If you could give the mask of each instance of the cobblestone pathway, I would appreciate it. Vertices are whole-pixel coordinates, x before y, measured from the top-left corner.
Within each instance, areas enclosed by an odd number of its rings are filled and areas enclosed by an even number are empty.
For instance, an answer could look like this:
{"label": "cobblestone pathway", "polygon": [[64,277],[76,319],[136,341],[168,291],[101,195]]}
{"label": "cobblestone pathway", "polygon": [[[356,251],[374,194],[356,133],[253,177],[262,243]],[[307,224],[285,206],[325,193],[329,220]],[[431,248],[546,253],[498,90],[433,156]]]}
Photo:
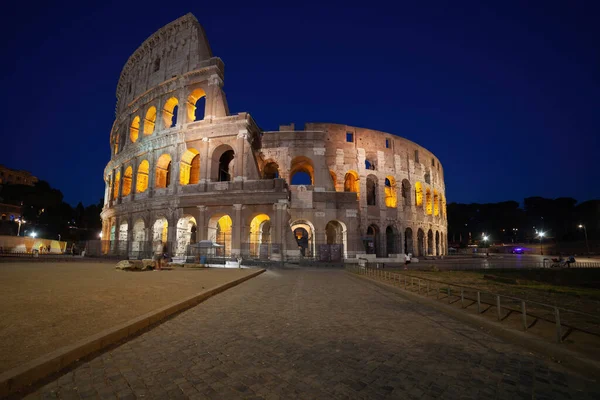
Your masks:
{"label": "cobblestone pathway", "polygon": [[410,399],[537,399],[600,398],[600,386],[549,362],[434,311],[338,270],[274,270],[265,273],[209,300],[125,344],[82,365],[32,394],[31,398],[166,398],[282,399],[387,398]]}

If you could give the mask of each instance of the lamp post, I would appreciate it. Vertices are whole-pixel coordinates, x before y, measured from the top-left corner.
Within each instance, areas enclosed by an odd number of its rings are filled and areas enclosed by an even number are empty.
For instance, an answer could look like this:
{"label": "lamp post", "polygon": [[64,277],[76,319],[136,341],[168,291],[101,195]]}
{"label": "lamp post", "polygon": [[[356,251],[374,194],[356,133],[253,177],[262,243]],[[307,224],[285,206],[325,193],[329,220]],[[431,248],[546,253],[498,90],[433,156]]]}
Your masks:
{"label": "lamp post", "polygon": [[588,240],[586,226],[583,224],[581,224],[578,226],[581,230],[581,227],[584,231],[585,238],[587,251],[588,255],[590,252]]}
{"label": "lamp post", "polygon": [[540,254],[543,255],[543,253],[542,240],[545,233],[540,231],[538,234],[540,239]]}

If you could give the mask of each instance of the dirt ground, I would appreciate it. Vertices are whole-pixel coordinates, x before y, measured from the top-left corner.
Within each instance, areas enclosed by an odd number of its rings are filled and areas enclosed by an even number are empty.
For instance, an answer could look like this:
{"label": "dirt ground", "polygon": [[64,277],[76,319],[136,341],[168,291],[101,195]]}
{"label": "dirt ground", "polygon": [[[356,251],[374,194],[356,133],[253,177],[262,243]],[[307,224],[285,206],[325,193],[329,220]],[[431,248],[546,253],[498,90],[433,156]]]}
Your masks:
{"label": "dirt ground", "polygon": [[38,263],[17,262],[0,264],[0,373],[64,346],[186,297],[206,290],[226,282],[253,273],[252,269],[177,269],[166,271],[127,272],[114,269],[115,263],[94,263],[58,262]]}

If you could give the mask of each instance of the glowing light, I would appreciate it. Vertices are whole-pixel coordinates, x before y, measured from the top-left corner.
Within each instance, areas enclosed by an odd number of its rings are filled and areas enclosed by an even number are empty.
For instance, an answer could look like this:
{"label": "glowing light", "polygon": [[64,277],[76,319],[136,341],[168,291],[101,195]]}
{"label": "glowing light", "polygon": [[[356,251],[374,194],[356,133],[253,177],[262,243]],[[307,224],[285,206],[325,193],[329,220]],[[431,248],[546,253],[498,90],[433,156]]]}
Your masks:
{"label": "glowing light", "polygon": [[538,234],[540,238],[544,237],[545,233],[546,232],[541,232],[541,230]]}
{"label": "glowing light", "polygon": [[101,240],[103,235],[101,231],[98,236]]}
{"label": "glowing light", "polygon": [[33,238],[34,238],[38,235],[37,234],[36,232],[32,232],[30,236]]}

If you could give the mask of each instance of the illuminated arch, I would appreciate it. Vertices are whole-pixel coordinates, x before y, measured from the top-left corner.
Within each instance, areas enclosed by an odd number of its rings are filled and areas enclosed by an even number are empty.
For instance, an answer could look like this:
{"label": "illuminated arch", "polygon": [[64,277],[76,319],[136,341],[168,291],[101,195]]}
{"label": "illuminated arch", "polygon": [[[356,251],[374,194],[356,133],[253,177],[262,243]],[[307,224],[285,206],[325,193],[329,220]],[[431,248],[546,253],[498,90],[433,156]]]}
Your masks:
{"label": "illuminated arch", "polygon": [[310,178],[310,184],[314,186],[314,168],[312,160],[310,158],[303,156],[297,156],[292,160],[290,170],[290,184],[295,186],[294,176],[299,173],[303,173],[307,174]]}
{"label": "illuminated arch", "polygon": [[130,128],[130,138],[131,142],[136,142],[138,139],[139,135],[140,121],[140,117],[136,115],[132,122]]}
{"label": "illuminated arch", "polygon": [[120,171],[117,171],[115,175],[115,178],[113,182],[113,199],[115,200],[118,198],[119,194],[119,190],[120,178],[121,176]]}
{"label": "illuminated arch", "polygon": [[223,256],[227,256],[231,255],[232,235],[232,227],[233,223],[231,217],[227,214],[221,214],[214,214],[209,220],[208,225],[208,240],[221,245],[225,247],[216,249],[216,255]]}
{"label": "illuminated arch", "polygon": [[175,254],[178,256],[184,256],[189,245],[195,242],[196,225],[196,221],[193,216],[185,215],[178,220],[177,225],[176,241]]}
{"label": "illuminated arch", "polygon": [[359,194],[360,190],[359,179],[358,173],[354,170],[350,170],[345,174],[344,183],[344,191],[347,192],[353,192]]}
{"label": "illuminated arch", "polygon": [[137,173],[136,184],[136,192],[141,193],[146,191],[148,187],[149,173],[149,163],[146,159],[140,162]]}
{"label": "illuminated arch", "polygon": [[140,218],[135,221],[133,228],[133,235],[131,249],[131,256],[136,257],[134,258],[139,258],[140,254],[140,251],[144,248],[144,244],[146,240],[145,237],[146,233],[145,232],[145,224],[144,219]]}
{"label": "illuminated arch", "polygon": [[254,257],[267,258],[268,256],[268,246],[271,242],[271,224],[270,217],[266,214],[258,214],[250,222],[249,242],[250,248],[250,255]]}
{"label": "illuminated arch", "polygon": [[122,194],[124,197],[130,195],[131,191],[133,172],[132,166],[128,166],[125,171],[123,177],[123,181]]}
{"label": "illuminated arch", "polygon": [[144,135],[149,135],[153,133],[155,128],[156,116],[157,112],[156,107],[152,106],[147,110],[147,112],[144,121],[144,129],[143,131]]}
{"label": "illuminated arch", "polygon": [[275,162],[268,162],[265,166],[263,170],[263,178],[266,179],[274,179],[279,178],[279,167],[277,163]]}
{"label": "illuminated arch", "polygon": [[200,176],[200,159],[198,150],[192,148],[188,148],[184,153],[181,159],[180,164],[180,172],[179,179],[181,185],[196,184],[199,182]]}
{"label": "illuminated arch", "polygon": [[435,189],[433,192],[433,202],[434,212],[434,216],[438,216],[440,215],[439,196],[438,192]]}
{"label": "illuminated arch", "polygon": [[315,230],[314,225],[309,221],[304,219],[294,220],[290,225],[291,228],[302,256],[311,257],[315,255]]}
{"label": "illuminated arch", "polygon": [[159,158],[156,165],[155,186],[157,188],[165,188],[170,185],[171,175],[171,156],[168,154],[162,154]]}
{"label": "illuminated arch", "polygon": [[186,106],[187,110],[188,121],[192,122],[197,121],[204,119],[204,114],[205,110],[201,106],[198,110],[198,108],[202,103],[200,100],[206,97],[206,94],[204,90],[200,88],[197,88],[189,95]]}
{"label": "illuminated arch", "polygon": [[423,190],[421,182],[416,182],[415,185],[415,204],[418,208],[423,206]]}
{"label": "illuminated arch", "polygon": [[166,102],[163,109],[162,113],[164,128],[167,129],[175,126],[177,121],[178,100],[174,97],[170,97]]}
{"label": "illuminated arch", "polygon": [[332,179],[334,191],[336,191],[337,185],[337,177],[334,171],[330,170],[330,175]]}
{"label": "illuminated arch", "polygon": [[326,243],[329,245],[342,245],[341,252],[343,258],[347,258],[347,230],[346,226],[342,221],[336,220],[332,220],[327,223],[325,228],[326,234]]}
{"label": "illuminated arch", "polygon": [[162,217],[162,218],[157,219],[153,225],[152,235],[153,239],[153,243],[159,242],[163,244],[166,244],[168,240],[168,222],[166,218]]}
{"label": "illuminated arch", "polygon": [[391,176],[387,176],[385,180],[384,195],[385,193],[385,203],[387,207],[392,208],[397,208],[397,196],[396,183],[395,179]]}
{"label": "illuminated arch", "polygon": [[428,187],[426,190],[426,214],[428,215],[432,215],[433,211],[433,208],[431,191]]}

